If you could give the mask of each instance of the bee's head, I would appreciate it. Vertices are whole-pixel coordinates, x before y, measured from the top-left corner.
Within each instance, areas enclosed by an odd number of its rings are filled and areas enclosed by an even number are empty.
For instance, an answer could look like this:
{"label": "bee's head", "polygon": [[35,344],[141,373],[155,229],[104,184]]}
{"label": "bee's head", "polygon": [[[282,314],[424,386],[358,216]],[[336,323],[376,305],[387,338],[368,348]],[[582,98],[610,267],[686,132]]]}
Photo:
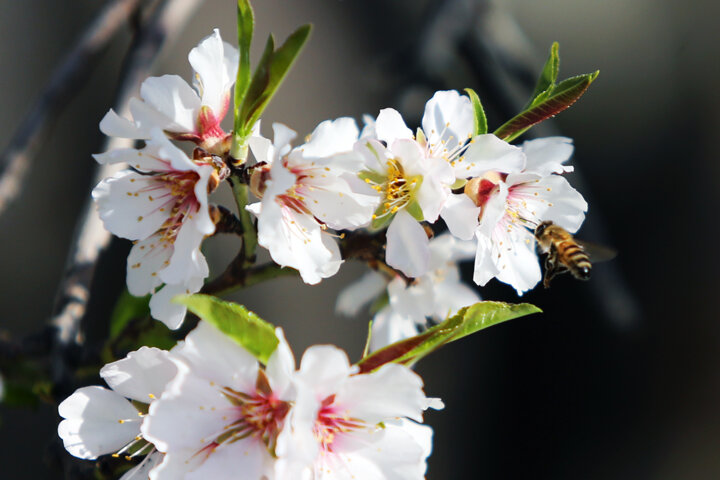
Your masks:
{"label": "bee's head", "polygon": [[552,221],[543,221],[536,227],[535,232],[534,234],[536,238],[542,236],[545,230],[548,226],[552,225]]}

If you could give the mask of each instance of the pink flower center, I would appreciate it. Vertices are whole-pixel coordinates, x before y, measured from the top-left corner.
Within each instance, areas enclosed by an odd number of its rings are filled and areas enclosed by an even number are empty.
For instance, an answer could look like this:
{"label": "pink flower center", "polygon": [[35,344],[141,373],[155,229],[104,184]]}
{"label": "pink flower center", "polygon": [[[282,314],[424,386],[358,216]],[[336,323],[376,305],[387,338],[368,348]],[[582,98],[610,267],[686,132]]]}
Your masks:
{"label": "pink flower center", "polygon": [[238,392],[226,387],[223,391],[228,399],[234,404],[236,416],[234,421],[225,427],[225,431],[214,440],[218,444],[234,441],[252,436],[261,441],[270,448],[274,448],[278,435],[289,409],[289,404],[281,400],[272,392],[257,391],[251,394]]}
{"label": "pink flower center", "polygon": [[323,451],[328,452],[333,452],[333,442],[337,439],[338,435],[362,428],[368,427],[363,421],[349,417],[340,407],[334,404],[335,396],[331,395],[323,401],[319,410],[313,431],[315,437],[320,444]]}

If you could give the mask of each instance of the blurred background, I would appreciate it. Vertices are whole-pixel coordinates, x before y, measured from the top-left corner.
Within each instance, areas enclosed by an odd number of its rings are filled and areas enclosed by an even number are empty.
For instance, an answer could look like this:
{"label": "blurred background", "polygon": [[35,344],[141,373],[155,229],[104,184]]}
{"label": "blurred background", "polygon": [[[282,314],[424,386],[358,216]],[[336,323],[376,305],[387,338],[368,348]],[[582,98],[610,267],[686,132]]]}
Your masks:
{"label": "blurred background", "polygon": [[[647,479],[720,478],[720,325],[714,304],[720,255],[716,251],[718,227],[712,220],[720,203],[715,138],[720,122],[717,20],[720,4],[704,0],[507,1],[461,0],[256,0],[256,57],[270,30],[281,40],[301,23],[312,22],[316,28],[306,49],[264,117],[266,129],[273,120],[285,123],[305,135],[321,120],[347,115],[376,114],[381,107],[395,106],[417,125],[425,102],[436,89],[475,87],[487,108],[491,129],[500,125],[523,104],[554,40],[560,42],[561,78],[600,69],[601,75],[584,98],[553,121],[533,130],[534,135],[562,134],[574,138],[576,174],[570,180],[589,200],[588,220],[578,237],[614,247],[620,253],[614,261],[597,266],[588,284],[561,276],[549,290],[538,289],[522,298],[543,308],[544,314],[515,320],[458,342],[418,364],[428,395],[442,397],[448,408],[426,415],[436,434],[427,478]],[[48,135],[21,195],[0,218],[0,328],[18,336],[39,330],[49,318],[77,217],[92,185],[92,154],[101,148],[102,137],[96,125],[112,103],[131,29],[124,28],[76,99],[63,112]],[[0,66],[0,145],[5,146],[59,61],[104,3],[96,0],[0,0]],[[297,357],[312,343],[336,343],[358,358],[368,318],[342,319],[332,313],[337,292],[364,271],[363,265],[346,263],[339,275],[313,288],[287,278],[232,296],[271,322],[282,325]],[[35,409],[0,409],[0,462],[3,478],[59,478],[43,461],[58,421],[55,407],[43,405]],[[155,74],[176,73],[190,79],[187,52],[216,26],[231,43],[235,33],[233,0],[206,0],[180,37],[154,67]],[[210,239],[206,250],[216,275],[235,254],[239,242],[228,237]],[[121,283],[125,257],[107,258],[95,280],[116,288]],[[511,288],[494,281],[480,292],[487,299],[519,301]]]}

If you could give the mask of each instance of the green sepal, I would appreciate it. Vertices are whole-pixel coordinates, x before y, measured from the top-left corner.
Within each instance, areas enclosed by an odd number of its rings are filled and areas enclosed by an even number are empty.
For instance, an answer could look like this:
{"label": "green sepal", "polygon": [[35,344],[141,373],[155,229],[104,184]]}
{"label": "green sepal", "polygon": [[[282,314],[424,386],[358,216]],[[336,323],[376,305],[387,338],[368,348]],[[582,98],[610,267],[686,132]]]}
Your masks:
{"label": "green sepal", "polygon": [[266,364],[278,344],[273,325],[265,321],[254,313],[248,310],[243,306],[230,302],[224,301],[213,296],[202,294],[174,297],[173,302],[185,305],[190,311],[206,321],[212,324],[231,339],[247,350],[261,362]]}
{"label": "green sepal", "polygon": [[284,44],[276,50],[274,46],[274,37],[270,36],[260,61],[251,80],[239,111],[239,118],[242,125],[237,133],[245,139],[249,136],[253,126],[260,117],[291,68],[309,37],[312,28],[309,24],[300,27],[288,37]]}
{"label": "green sepal", "polygon": [[579,99],[585,92],[593,81],[597,78],[599,71],[569,78],[557,85],[547,97],[541,100],[511,119],[496,130],[494,134],[505,141],[510,142],[522,134],[534,125],[556,115],[569,107]]}
{"label": "green sepal", "polygon": [[530,99],[523,109],[524,110],[546,98],[554,88],[556,83],[559,70],[559,46],[558,42],[554,42],[551,47],[549,56],[544,66]]}
{"label": "green sepal", "polygon": [[474,131],[473,136],[485,134],[488,132],[488,128],[487,119],[482,105],[478,95],[472,88],[466,88],[465,91],[470,99],[474,110]]}
{"label": "green sepal", "polygon": [[388,213],[383,204],[381,204],[376,210],[374,214],[370,225],[370,229],[374,231],[380,230],[386,227],[391,222],[395,215],[395,214]]}
{"label": "green sepal", "polygon": [[419,360],[444,345],[497,324],[516,318],[542,311],[538,308],[528,303],[518,304],[510,304],[498,302],[485,301],[462,309],[455,315],[435,326],[416,336],[389,345],[361,359],[358,363],[361,373],[365,373],[375,370],[383,365],[391,362],[411,366]]}
{"label": "green sepal", "polygon": [[462,188],[467,184],[468,180],[469,179],[459,178],[461,179],[456,179],[456,181],[452,184],[451,189],[452,190],[456,190]]}
{"label": "green sepal", "polygon": [[405,209],[413,218],[419,222],[424,221],[424,215],[421,208],[419,204],[416,200],[411,201],[405,208]]}
{"label": "green sepal", "polygon": [[362,180],[376,185],[380,185],[387,181],[387,177],[381,173],[371,170],[363,170],[358,173],[358,177]]}

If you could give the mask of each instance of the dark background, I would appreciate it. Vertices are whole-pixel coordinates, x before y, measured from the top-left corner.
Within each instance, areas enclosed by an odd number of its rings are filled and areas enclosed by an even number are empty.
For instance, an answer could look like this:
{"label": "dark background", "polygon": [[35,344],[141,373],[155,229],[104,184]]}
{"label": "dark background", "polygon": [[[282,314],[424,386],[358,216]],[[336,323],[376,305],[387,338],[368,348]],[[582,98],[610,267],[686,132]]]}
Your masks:
{"label": "dark background", "polygon": [[[265,122],[282,121],[305,135],[322,119],[377,112],[380,107],[395,106],[416,122],[434,89],[476,87],[488,109],[491,127],[501,125],[511,107],[527,96],[526,64],[537,74],[553,40],[561,42],[561,78],[598,69],[602,73],[585,98],[535,134],[561,133],[575,139],[577,175],[571,179],[589,199],[588,222],[578,236],[613,246],[620,254],[612,263],[598,265],[589,284],[560,277],[549,291],[537,290],[523,298],[546,312],[496,327],[442,350],[419,365],[428,395],[443,397],[447,410],[426,415],[436,434],[427,478],[660,479],[720,477],[719,359],[720,331],[716,310],[718,264],[716,211],[720,204],[715,133],[719,124],[717,2],[657,0],[455,2],[388,0],[256,0],[256,54],[269,30],[283,38],[297,25],[310,21],[316,25],[309,45],[264,118]],[[48,319],[76,219],[90,187],[92,159],[102,140],[96,124],[112,103],[122,57],[131,36],[126,28],[77,98],[59,118],[37,160],[22,195],[0,219],[0,308],[3,328],[19,336],[39,329]],[[0,145],[5,145],[59,60],[102,4],[98,1],[0,0],[0,87]],[[367,318],[349,320],[333,316],[334,299],[339,289],[364,269],[348,263],[338,276],[313,288],[287,278],[234,296],[271,322],[284,326],[297,357],[311,343],[336,343],[358,358]],[[0,409],[0,478],[57,478],[40,461],[58,423],[55,407],[45,406],[35,410]],[[155,67],[156,74],[176,73],[190,79],[186,53],[216,25],[230,42],[234,36],[234,1],[208,0],[177,42]],[[231,237],[209,240],[208,255],[217,273],[234,254],[237,244]],[[494,282],[480,292],[485,298],[519,301],[510,288]],[[438,27],[450,4],[476,15],[456,15]],[[454,42],[458,29],[466,33],[463,41]]]}

